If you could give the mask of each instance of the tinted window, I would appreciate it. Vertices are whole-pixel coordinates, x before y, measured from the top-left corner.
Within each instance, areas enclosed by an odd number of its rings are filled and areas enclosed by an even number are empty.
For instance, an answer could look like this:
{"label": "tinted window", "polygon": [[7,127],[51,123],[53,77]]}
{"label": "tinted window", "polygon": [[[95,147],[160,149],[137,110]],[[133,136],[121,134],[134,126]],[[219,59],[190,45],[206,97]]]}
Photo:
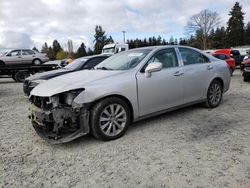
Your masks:
{"label": "tinted window", "polygon": [[179,48],[184,65],[199,64],[204,63],[208,63],[209,61],[209,59],[202,54],[194,50],[187,48]]}
{"label": "tinted window", "polygon": [[231,50],[231,51],[230,55],[231,54],[234,56],[239,56],[240,54],[241,53],[237,50]]}
{"label": "tinted window", "polygon": [[224,60],[226,59],[226,56],[222,54],[214,54],[213,56],[219,59]]}
{"label": "tinted window", "polygon": [[175,50],[173,48],[169,48],[169,49],[162,50],[158,52],[149,60],[148,64],[151,63],[159,62],[162,63],[164,69],[165,68],[176,67],[178,66],[178,62],[176,56]]}
{"label": "tinted window", "polygon": [[82,66],[88,59],[83,58],[80,58],[76,59],[71,63],[64,67],[63,69],[76,70],[80,69]]}
{"label": "tinted window", "polygon": [[22,55],[31,55],[36,54],[31,50],[22,50]]}
{"label": "tinted window", "polygon": [[90,69],[97,65],[105,59],[109,57],[95,57],[97,58],[93,58],[88,61],[83,65],[81,69]]}

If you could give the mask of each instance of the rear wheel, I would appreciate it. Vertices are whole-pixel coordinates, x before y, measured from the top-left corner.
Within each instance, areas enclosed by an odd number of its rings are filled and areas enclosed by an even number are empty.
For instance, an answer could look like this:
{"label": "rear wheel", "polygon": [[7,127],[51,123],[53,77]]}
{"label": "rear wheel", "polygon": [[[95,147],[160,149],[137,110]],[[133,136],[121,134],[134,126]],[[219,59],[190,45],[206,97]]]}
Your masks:
{"label": "rear wheel", "polygon": [[218,106],[221,102],[222,99],[223,89],[221,84],[218,80],[214,80],[210,85],[207,92],[207,101],[205,102],[205,106],[209,108],[214,108]]}
{"label": "rear wheel", "polygon": [[119,98],[115,97],[109,97],[111,98],[107,98],[100,101],[92,108],[90,122],[92,134],[97,138],[106,141],[116,139],[122,136],[126,131],[131,121],[131,113],[129,108],[126,102]]}
{"label": "rear wheel", "polygon": [[42,64],[41,60],[37,59],[35,59],[34,61],[33,59],[33,64],[36,65],[41,65]]}
{"label": "rear wheel", "polygon": [[15,74],[15,79],[14,80],[18,82],[24,82],[25,79],[31,75],[27,72],[23,71],[20,71]]}

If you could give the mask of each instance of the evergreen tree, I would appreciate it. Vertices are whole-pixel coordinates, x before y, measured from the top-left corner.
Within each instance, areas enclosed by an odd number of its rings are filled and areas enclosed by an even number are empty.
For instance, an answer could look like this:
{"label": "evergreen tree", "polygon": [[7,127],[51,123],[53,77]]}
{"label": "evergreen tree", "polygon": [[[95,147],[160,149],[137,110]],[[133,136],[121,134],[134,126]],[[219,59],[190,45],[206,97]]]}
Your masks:
{"label": "evergreen tree", "polygon": [[169,43],[170,45],[174,45],[174,39],[172,35],[170,39],[169,38]]}
{"label": "evergreen tree", "polygon": [[95,37],[94,43],[95,41],[94,49],[94,53],[96,54],[100,54],[104,45],[107,43],[107,35],[106,37],[105,32],[100,25],[97,25],[95,28],[95,32],[94,39]]}
{"label": "evergreen tree", "polygon": [[49,48],[48,46],[48,50],[47,54],[50,60],[55,60],[55,57],[53,55],[53,50],[51,46]]}
{"label": "evergreen tree", "polygon": [[246,14],[242,12],[242,8],[238,2],[236,2],[229,14],[230,17],[228,22],[227,25],[227,41],[231,48],[232,47],[238,46],[244,44],[244,14]]}
{"label": "evergreen tree", "polygon": [[87,55],[90,56],[95,54],[94,51],[89,48],[88,49]]}
{"label": "evergreen tree", "polygon": [[48,54],[49,49],[47,43],[45,41],[45,43],[42,47],[42,48],[41,52],[44,53]]}
{"label": "evergreen tree", "polygon": [[85,44],[83,43],[82,42],[79,48],[78,47],[76,54],[76,58],[79,58],[87,55],[86,48]]}
{"label": "evergreen tree", "polygon": [[32,50],[38,52],[39,52],[37,48],[35,47],[33,47]]}
{"label": "evergreen tree", "polygon": [[112,37],[113,36],[109,36],[105,43],[106,44],[114,43],[114,41]]}
{"label": "evergreen tree", "polygon": [[250,23],[249,21],[246,27],[245,36],[245,43],[246,45],[250,45]]}
{"label": "evergreen tree", "polygon": [[62,50],[63,50],[61,47],[61,46],[57,40],[54,40],[52,46],[52,60],[55,60],[56,58],[57,53]]}

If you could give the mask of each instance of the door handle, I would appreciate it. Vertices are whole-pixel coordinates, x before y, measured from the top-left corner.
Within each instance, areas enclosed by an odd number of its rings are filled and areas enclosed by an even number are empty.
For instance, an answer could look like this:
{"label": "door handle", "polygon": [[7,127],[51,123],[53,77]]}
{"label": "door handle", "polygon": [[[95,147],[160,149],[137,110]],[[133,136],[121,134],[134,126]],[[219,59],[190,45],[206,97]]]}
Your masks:
{"label": "door handle", "polygon": [[183,72],[178,71],[174,73],[174,76],[180,76],[184,74]]}
{"label": "door handle", "polygon": [[213,69],[213,66],[209,65],[208,67],[207,65],[207,70],[209,70]]}

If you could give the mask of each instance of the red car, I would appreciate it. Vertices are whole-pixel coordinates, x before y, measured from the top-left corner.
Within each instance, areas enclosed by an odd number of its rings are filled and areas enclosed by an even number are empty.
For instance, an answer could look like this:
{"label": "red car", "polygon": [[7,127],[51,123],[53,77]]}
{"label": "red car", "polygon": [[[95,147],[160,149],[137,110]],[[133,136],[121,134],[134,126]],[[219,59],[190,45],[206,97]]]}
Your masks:
{"label": "red car", "polygon": [[231,75],[233,75],[233,73],[235,69],[236,65],[235,64],[235,60],[231,57],[229,56],[231,55],[226,55],[222,53],[220,53],[216,52],[218,53],[213,53],[212,55],[217,58],[223,60],[227,62]]}

